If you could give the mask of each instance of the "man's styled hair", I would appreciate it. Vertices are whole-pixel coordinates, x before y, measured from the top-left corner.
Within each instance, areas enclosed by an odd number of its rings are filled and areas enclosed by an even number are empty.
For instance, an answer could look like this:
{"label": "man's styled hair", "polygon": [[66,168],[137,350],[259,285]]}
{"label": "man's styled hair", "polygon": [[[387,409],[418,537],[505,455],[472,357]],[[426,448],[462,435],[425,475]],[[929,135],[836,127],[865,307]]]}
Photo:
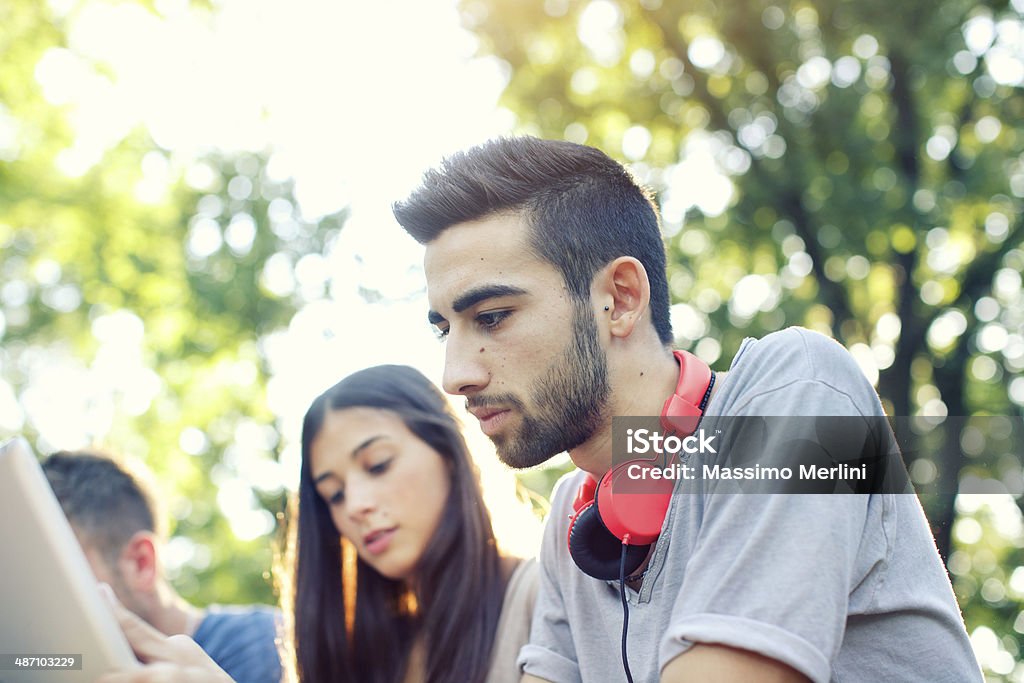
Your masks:
{"label": "man's styled hair", "polygon": [[506,212],[521,212],[530,228],[529,245],[536,255],[559,269],[571,295],[577,302],[589,301],[591,281],[598,270],[616,258],[627,255],[636,258],[646,269],[651,289],[650,305],[652,321],[662,344],[672,343],[665,253],[657,210],[651,198],[623,166],[595,148],[566,142],[517,137],[496,139],[446,158],[439,168],[426,172],[421,185],[408,198],[393,205],[394,216],[406,231],[421,244],[429,244],[451,225]]}
{"label": "man's styled hair", "polygon": [[102,555],[107,562],[113,566],[125,544],[139,531],[157,532],[158,521],[152,497],[140,482],[111,458],[96,453],[62,451],[52,455],[42,463],[42,468],[65,514],[71,523]]}

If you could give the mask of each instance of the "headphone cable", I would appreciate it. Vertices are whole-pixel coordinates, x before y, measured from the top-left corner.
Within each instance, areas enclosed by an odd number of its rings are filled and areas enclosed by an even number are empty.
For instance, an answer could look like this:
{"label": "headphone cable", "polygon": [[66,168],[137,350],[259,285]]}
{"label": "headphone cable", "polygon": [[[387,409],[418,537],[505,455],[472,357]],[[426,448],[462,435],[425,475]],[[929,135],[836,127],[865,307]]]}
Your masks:
{"label": "headphone cable", "polygon": [[[620,594],[623,610],[623,623],[621,645],[622,662],[628,683],[633,683],[632,677],[628,662],[627,651],[628,615],[628,604],[626,594],[625,577],[625,564],[629,539],[629,533],[622,538],[619,579],[620,583]],[[712,370],[710,380],[699,407],[701,411],[701,418],[709,400],[715,383],[716,375]]]}
{"label": "headphone cable", "polygon": [[628,610],[625,581],[625,565],[629,534],[627,534],[622,541],[622,547],[620,559],[620,570],[619,574],[620,582],[620,593],[623,609],[623,622],[621,646],[621,652],[623,665],[628,683],[633,683],[633,681],[628,663],[627,652]]}

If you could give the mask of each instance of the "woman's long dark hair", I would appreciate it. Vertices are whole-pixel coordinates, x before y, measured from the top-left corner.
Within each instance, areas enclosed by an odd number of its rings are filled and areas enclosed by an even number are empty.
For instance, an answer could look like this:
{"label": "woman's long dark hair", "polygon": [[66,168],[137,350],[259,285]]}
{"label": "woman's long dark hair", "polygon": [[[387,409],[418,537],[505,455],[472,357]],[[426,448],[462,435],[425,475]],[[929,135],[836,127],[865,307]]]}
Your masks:
{"label": "woman's long dark hair", "polygon": [[[366,369],[348,376],[314,400],[303,419],[297,531],[295,535],[294,602],[285,594],[288,626],[301,683],[397,683],[403,678],[415,637],[422,635],[426,649],[426,682],[431,683],[482,683],[487,674],[505,587],[490,519],[481,497],[478,476],[454,417],[439,390],[419,372],[406,366],[385,365]],[[326,505],[315,489],[311,472],[311,448],[328,411],[356,407],[387,409],[400,417],[411,432],[441,455],[449,466],[451,489],[441,520],[416,569],[414,586],[382,576],[362,560],[356,560],[355,587],[345,585],[353,572],[342,570],[342,542]],[[355,595],[354,619],[346,620],[353,608],[345,602]]]}

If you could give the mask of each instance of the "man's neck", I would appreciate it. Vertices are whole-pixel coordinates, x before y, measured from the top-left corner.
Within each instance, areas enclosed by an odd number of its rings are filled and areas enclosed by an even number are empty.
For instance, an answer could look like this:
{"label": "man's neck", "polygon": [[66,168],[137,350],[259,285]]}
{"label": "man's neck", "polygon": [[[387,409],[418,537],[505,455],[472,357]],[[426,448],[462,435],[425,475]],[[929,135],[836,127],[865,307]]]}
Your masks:
{"label": "man's neck", "polygon": [[614,366],[609,368],[611,389],[609,408],[602,425],[589,440],[569,453],[575,465],[598,479],[612,467],[613,454],[612,443],[612,417],[617,416],[633,416],[640,417],[659,416],[665,401],[676,389],[679,377],[679,366],[670,349],[662,347],[658,350],[633,353]]}
{"label": "man's neck", "polygon": [[158,590],[154,597],[155,603],[150,612],[151,617],[150,622],[156,629],[167,635],[180,635],[193,636],[200,623],[205,615],[205,610],[193,606],[178,595],[168,585]]}

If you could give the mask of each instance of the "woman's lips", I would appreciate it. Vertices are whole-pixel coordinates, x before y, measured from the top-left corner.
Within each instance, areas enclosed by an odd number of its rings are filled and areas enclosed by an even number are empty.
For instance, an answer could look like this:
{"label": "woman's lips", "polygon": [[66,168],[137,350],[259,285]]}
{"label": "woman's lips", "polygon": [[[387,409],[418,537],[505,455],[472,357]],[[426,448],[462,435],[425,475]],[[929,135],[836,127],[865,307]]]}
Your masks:
{"label": "woman's lips", "polygon": [[373,555],[377,555],[382,553],[387,550],[395,533],[398,528],[392,528],[368,534],[364,539],[364,546],[369,553]]}

